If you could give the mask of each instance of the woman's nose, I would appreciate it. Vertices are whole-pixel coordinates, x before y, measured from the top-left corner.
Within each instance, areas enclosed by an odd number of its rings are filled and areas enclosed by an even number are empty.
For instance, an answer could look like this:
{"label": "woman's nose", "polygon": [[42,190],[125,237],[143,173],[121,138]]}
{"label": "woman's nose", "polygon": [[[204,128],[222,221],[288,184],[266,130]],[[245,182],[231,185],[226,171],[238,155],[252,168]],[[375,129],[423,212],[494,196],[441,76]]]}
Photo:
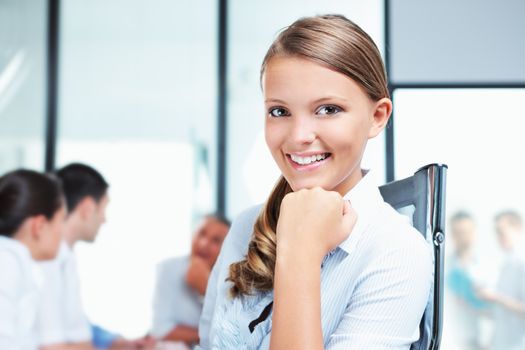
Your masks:
{"label": "woman's nose", "polygon": [[314,121],[307,116],[298,116],[293,119],[291,127],[291,136],[294,143],[305,144],[311,143],[315,140],[316,136]]}

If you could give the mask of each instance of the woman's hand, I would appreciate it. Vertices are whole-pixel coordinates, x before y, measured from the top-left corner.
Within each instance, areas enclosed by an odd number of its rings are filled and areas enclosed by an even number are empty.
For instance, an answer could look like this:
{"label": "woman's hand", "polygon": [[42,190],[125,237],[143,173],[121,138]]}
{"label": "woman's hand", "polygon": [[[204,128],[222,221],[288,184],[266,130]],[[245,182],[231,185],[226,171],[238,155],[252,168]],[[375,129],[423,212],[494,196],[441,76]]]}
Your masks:
{"label": "woman's hand", "polygon": [[298,253],[303,256],[317,259],[320,263],[326,254],[336,247],[348,237],[357,219],[357,215],[351,207],[349,202],[343,199],[339,193],[332,191],[327,191],[319,187],[311,189],[304,189],[287,194],[281,203],[280,212],[277,228],[277,252],[278,256],[282,254],[289,255]]}
{"label": "woman's hand", "polygon": [[277,254],[274,287],[274,309],[272,319],[271,349],[323,349],[323,340],[321,322],[320,289],[320,280],[321,262],[325,255],[348,237],[356,221],[357,217],[350,204],[341,197],[339,193],[326,191],[319,187],[311,189],[306,189],[287,194],[282,201],[277,226]]}

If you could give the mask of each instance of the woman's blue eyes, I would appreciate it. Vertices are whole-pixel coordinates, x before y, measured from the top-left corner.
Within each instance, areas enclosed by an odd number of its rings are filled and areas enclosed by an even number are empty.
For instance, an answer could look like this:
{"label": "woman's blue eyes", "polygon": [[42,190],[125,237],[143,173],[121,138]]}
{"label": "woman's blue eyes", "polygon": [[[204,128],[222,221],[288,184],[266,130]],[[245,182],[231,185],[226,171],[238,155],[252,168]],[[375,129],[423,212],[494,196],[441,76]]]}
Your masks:
{"label": "woman's blue eyes", "polygon": [[274,117],[278,117],[289,116],[289,112],[285,109],[281,107],[276,107],[269,110],[269,112],[270,116]]}
{"label": "woman's blue eyes", "polygon": [[[340,112],[343,110],[339,107],[334,105],[324,105],[317,109],[315,113],[319,115],[332,115]],[[282,107],[274,107],[269,110],[269,115],[272,117],[281,117],[290,116],[290,115],[289,111]]]}
{"label": "woman's blue eyes", "polygon": [[335,113],[341,112],[341,109],[339,107],[332,105],[327,105],[325,106],[321,106],[316,112],[317,114],[326,115],[337,114]]}

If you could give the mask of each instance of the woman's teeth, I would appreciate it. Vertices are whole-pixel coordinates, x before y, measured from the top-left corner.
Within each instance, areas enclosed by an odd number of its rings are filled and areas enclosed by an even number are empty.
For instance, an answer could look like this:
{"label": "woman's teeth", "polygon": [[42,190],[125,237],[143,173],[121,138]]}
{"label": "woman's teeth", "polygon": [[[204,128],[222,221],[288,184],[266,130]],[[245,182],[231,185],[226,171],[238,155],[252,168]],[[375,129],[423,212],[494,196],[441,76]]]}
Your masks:
{"label": "woman's teeth", "polygon": [[291,154],[290,155],[291,159],[296,163],[302,165],[307,165],[317,161],[320,161],[326,159],[328,154],[327,153],[323,153],[323,154],[314,155],[306,157],[301,157]]}

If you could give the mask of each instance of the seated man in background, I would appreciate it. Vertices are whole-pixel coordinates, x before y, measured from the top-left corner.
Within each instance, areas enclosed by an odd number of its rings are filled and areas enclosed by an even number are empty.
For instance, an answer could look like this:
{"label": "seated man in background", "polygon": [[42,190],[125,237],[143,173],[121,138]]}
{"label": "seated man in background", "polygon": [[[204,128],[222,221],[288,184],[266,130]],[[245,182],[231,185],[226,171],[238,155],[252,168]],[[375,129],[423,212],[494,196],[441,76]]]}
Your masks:
{"label": "seated man in background", "polygon": [[101,226],[105,221],[105,212],[109,199],[107,191],[109,186],[101,174],[91,167],[81,164],[71,164],[55,172],[57,176],[62,181],[68,212],[64,226],[63,239],[56,259],[50,262],[41,263],[44,274],[44,282],[41,301],[37,323],[37,327],[40,339],[41,350],[89,350],[97,348],[108,349],[137,349],[150,344],[142,341],[127,341],[99,327],[91,325],[84,312],[80,295],[80,288],[75,255],[73,250],[77,241],[93,242]]}
{"label": "seated man in background", "polygon": [[197,344],[199,339],[197,330],[202,309],[204,296],[209,276],[219,254],[224,239],[230,227],[230,221],[218,215],[207,215],[194,233],[190,256],[169,259],[159,263],[157,270],[157,279],[154,297],[152,335],[158,339],[185,342],[189,347]]}

